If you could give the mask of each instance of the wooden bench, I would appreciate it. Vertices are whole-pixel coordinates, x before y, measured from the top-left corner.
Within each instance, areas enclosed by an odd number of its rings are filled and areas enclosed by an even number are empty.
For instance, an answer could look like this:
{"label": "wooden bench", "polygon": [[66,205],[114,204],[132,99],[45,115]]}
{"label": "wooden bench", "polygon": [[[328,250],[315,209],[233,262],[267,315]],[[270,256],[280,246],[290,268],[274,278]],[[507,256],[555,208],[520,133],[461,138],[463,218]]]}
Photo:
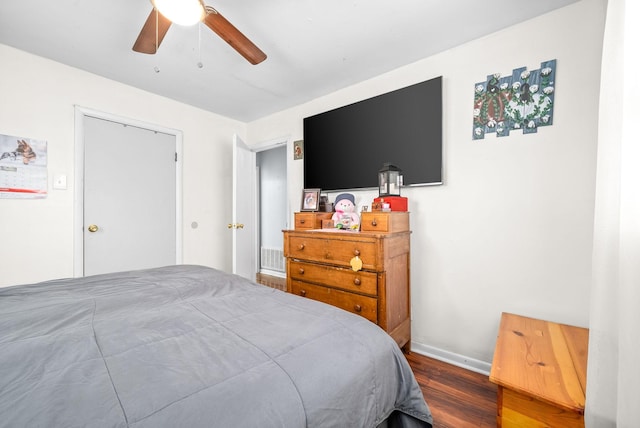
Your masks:
{"label": "wooden bench", "polygon": [[584,427],[584,416],[588,343],[588,329],[550,322],[506,313],[502,314],[490,375],[490,381],[498,385],[498,404],[497,427],[560,427],[565,428]]}

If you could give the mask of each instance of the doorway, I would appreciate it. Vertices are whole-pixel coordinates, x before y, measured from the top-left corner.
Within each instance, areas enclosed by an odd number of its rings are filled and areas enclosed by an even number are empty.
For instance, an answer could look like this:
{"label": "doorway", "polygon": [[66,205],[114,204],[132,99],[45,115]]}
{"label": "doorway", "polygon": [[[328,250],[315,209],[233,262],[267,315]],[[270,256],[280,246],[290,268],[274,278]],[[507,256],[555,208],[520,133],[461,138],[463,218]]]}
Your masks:
{"label": "doorway", "polygon": [[[243,143],[238,135],[233,136],[233,201],[232,218],[228,226],[233,235],[233,272],[253,281],[272,286],[273,281],[280,285],[286,276],[284,269],[283,244],[282,230],[288,227],[288,194],[286,149],[289,145],[289,138],[284,138],[264,142],[250,147]],[[264,271],[269,275],[260,274]],[[264,203],[259,202],[264,198]],[[283,288],[279,285],[275,288]]]}
{"label": "doorway", "polygon": [[76,158],[75,193],[74,276],[82,276],[126,270],[140,269],[182,263],[181,235],[181,168],[181,149],[182,141],[180,132],[87,109],[76,107]]}
{"label": "doorway", "polygon": [[282,232],[287,226],[287,182],[286,145],[281,145],[267,150],[259,151],[256,156],[258,187],[258,219],[259,275],[285,278],[285,267],[283,251],[283,237]]}

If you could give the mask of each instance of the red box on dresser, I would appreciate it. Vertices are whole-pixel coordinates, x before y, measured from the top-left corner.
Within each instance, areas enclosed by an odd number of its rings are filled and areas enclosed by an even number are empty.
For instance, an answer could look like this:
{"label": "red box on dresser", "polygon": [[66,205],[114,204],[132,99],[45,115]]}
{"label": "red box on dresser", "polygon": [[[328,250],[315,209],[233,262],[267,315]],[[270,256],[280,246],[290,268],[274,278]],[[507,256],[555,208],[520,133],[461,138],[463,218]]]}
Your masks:
{"label": "red box on dresser", "polygon": [[408,211],[408,200],[406,197],[396,196],[386,196],[384,197],[379,197],[375,198],[372,207],[372,209],[377,211],[382,210],[382,203],[389,203],[390,211],[400,211],[404,212]]}

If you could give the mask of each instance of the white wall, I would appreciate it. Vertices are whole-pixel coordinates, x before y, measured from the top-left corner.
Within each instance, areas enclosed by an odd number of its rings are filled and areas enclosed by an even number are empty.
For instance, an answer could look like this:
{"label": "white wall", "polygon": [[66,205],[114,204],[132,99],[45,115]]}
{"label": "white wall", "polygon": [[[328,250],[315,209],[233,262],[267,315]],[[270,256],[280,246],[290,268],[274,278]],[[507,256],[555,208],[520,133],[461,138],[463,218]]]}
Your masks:
{"label": "white wall", "polygon": [[[184,262],[202,264],[230,271],[231,265],[231,236],[226,226],[231,219],[231,181],[232,134],[237,133],[244,138],[247,129],[245,124],[127,86],[110,80],[5,46],[0,46],[0,133],[48,141],[49,196],[41,200],[0,199],[0,286],[73,276],[73,259],[74,105],[80,106],[183,131],[183,222]],[[51,182],[54,173],[67,173],[69,186],[67,190],[53,190]],[[195,229],[190,226],[194,221],[199,225]]]}
{"label": "white wall", "polygon": [[[490,363],[501,311],[506,311],[581,326],[588,326],[594,208],[594,194],[600,63],[606,0],[584,0],[570,6],[296,107],[250,123],[248,127],[248,141],[255,143],[289,133],[294,140],[303,138],[302,119],[307,116],[442,75],[444,79],[444,120],[445,182],[444,186],[407,189],[413,234],[411,271],[413,312],[412,339],[416,349],[437,352],[454,359],[462,356]],[[557,58],[556,101],[554,124],[527,136],[518,131],[499,139],[490,134],[485,140],[471,141],[474,84],[497,72],[507,76],[517,67],[539,68],[540,62]],[[302,161],[295,161],[289,167],[289,206],[298,207],[302,180]],[[360,195],[360,206],[372,195]]]}

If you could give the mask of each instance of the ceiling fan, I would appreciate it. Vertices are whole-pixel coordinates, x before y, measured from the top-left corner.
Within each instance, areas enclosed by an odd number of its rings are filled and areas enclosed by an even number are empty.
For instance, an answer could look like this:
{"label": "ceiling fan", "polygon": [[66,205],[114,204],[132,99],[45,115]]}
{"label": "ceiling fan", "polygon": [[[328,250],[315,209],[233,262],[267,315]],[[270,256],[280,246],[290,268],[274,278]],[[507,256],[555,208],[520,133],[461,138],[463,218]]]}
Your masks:
{"label": "ceiling fan", "polygon": [[[213,31],[253,65],[258,64],[266,59],[267,55],[216,10],[212,7],[204,4],[202,0],[191,0],[190,9],[187,1],[181,0],[151,0],[153,7],[136,41],[133,46],[133,50],[140,53],[155,54],[159,46],[170,27],[172,23],[187,25],[191,25],[202,22]],[[192,11],[192,16],[186,18],[180,14],[188,10]]]}

